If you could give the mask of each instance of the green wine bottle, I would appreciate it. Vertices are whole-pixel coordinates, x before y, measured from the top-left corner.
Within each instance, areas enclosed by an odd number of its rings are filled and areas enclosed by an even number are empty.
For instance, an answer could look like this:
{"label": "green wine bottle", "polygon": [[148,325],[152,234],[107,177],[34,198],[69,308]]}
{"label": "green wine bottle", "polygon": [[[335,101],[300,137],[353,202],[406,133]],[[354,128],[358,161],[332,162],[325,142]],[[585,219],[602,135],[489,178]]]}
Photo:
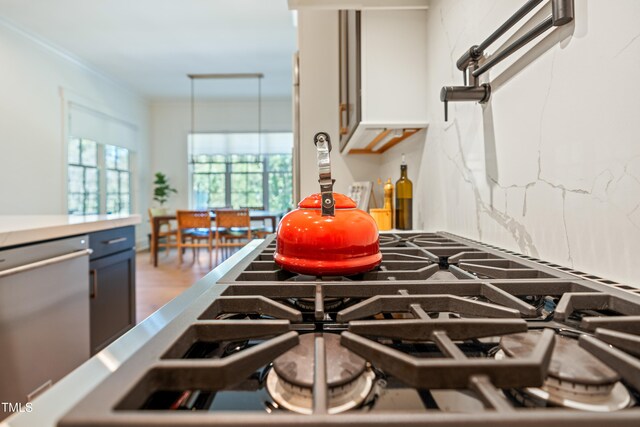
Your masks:
{"label": "green wine bottle", "polygon": [[401,177],[396,183],[396,194],[395,223],[396,229],[403,230],[408,230],[412,229],[412,203],[413,205],[412,182],[408,179],[407,172],[407,167],[404,154],[402,154],[401,173]]}

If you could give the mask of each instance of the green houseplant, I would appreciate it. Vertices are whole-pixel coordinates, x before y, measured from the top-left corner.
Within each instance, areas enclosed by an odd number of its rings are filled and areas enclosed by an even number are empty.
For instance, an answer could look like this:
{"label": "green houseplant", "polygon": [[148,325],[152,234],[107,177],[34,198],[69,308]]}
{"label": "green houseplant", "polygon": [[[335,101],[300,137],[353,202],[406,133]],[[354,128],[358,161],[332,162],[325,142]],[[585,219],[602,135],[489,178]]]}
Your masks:
{"label": "green houseplant", "polygon": [[159,203],[160,207],[163,208],[165,203],[166,203],[172,193],[177,193],[177,190],[169,185],[167,176],[160,172],[155,173],[154,190],[154,195],[153,200]]}

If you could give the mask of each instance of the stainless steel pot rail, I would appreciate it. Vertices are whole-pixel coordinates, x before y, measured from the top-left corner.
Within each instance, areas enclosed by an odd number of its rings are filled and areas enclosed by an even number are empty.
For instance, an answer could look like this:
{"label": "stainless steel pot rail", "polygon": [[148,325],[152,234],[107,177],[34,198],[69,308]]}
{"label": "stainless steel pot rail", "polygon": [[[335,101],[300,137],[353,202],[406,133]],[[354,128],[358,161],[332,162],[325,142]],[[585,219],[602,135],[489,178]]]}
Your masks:
{"label": "stainless steel pot rail", "polygon": [[486,49],[540,4],[543,0],[529,0],[498,28],[480,44],[471,46],[456,62],[457,68],[463,72],[463,78],[464,86],[443,86],[440,97],[445,109],[445,121],[448,121],[448,101],[476,101],[480,103],[485,103],[489,100],[491,93],[491,87],[489,83],[480,84],[478,77],[545,32],[553,27],[558,27],[570,23],[574,18],[574,0],[550,0],[552,13],[540,23],[491,57],[480,66],[479,62],[483,59]]}

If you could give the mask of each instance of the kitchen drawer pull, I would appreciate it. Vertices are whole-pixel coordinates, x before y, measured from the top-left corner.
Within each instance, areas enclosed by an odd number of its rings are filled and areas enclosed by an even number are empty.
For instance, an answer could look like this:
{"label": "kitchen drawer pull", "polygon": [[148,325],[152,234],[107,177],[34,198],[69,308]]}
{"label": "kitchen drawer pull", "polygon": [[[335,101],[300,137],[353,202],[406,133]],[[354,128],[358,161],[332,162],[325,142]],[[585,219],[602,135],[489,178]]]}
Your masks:
{"label": "kitchen drawer pull", "polygon": [[32,391],[31,393],[27,394],[27,401],[30,402],[39,395],[45,391],[52,387],[53,383],[52,380],[47,380],[47,381]]}
{"label": "kitchen drawer pull", "polygon": [[92,286],[92,291],[90,294],[90,299],[95,299],[97,298],[98,288],[98,276],[97,269],[91,269],[89,273],[93,275]]}
{"label": "kitchen drawer pull", "polygon": [[343,113],[347,112],[347,106],[344,102],[339,105],[339,123],[340,135],[344,135],[348,133],[348,128],[343,126]]}
{"label": "kitchen drawer pull", "polygon": [[125,237],[119,237],[121,238],[117,238],[102,242],[105,243],[107,245],[117,244],[118,243],[124,242],[128,239]]}
{"label": "kitchen drawer pull", "polygon": [[10,269],[4,271],[0,271],[0,278],[20,273],[54,264],[69,260],[83,256],[89,255],[93,252],[92,249],[84,249],[82,250],[63,255],[51,258],[20,266]]}

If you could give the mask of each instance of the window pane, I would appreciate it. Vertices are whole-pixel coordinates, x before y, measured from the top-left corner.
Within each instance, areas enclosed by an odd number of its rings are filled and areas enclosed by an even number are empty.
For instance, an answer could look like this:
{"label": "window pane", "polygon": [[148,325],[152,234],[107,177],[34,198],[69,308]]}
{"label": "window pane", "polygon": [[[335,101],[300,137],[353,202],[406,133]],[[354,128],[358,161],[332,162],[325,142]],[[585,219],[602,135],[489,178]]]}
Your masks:
{"label": "window pane", "polygon": [[120,192],[124,194],[128,194],[130,192],[129,181],[129,173],[127,172],[120,172],[119,176],[120,180]]}
{"label": "window pane", "polygon": [[251,174],[247,174],[248,178],[249,185],[252,190],[254,189],[258,189],[258,187],[260,191],[262,191],[262,187],[263,177],[262,173],[249,173]]}
{"label": "window pane", "polygon": [[116,147],[109,145],[105,145],[105,167],[108,169],[115,169],[116,167]]}
{"label": "window pane", "polygon": [[210,189],[208,207],[226,207],[225,194],[225,176],[221,174],[210,175]]}
{"label": "window pane", "polygon": [[118,199],[117,195],[107,195],[106,202],[106,213],[109,214],[116,213],[117,211],[117,203]]}
{"label": "window pane", "polygon": [[96,194],[88,194],[85,199],[85,204],[86,208],[84,213],[87,214],[98,214],[99,212],[98,195]]}
{"label": "window pane", "polygon": [[212,173],[213,172],[220,173],[225,173],[226,171],[226,164],[224,163],[213,163],[210,165]]}
{"label": "window pane", "polygon": [[231,196],[231,201],[232,207],[236,209],[241,207],[245,207],[247,206],[247,202],[246,193],[232,193]]}
{"label": "window pane", "polygon": [[128,214],[130,211],[130,201],[128,195],[124,195],[120,197],[120,212],[118,213],[124,214]]}
{"label": "window pane", "polygon": [[246,163],[232,163],[232,167],[231,168],[232,172],[247,172],[248,170],[248,164]]}
{"label": "window pane", "polygon": [[194,191],[203,191],[207,190],[208,192],[208,175],[204,174],[194,174],[193,177],[193,187]]}
{"label": "window pane", "polygon": [[209,161],[209,156],[203,154],[201,155],[196,156],[195,162],[202,163],[208,163]]}
{"label": "window pane", "polygon": [[201,209],[206,208],[208,198],[209,188],[207,177],[207,175],[201,174],[194,174],[193,177],[192,187],[194,208],[197,209]]}
{"label": "window pane", "polygon": [[257,163],[248,163],[248,171],[251,172],[262,172],[263,170],[263,163],[261,162]]}
{"label": "window pane", "polygon": [[248,208],[257,209],[261,209],[263,204],[262,195],[262,191],[258,192],[249,192],[247,195],[247,203],[244,207]]}
{"label": "window pane", "polygon": [[83,139],[81,143],[81,164],[88,166],[97,166],[97,144],[93,141]]}
{"label": "window pane", "polygon": [[231,192],[233,193],[237,193],[246,192],[247,185],[246,174],[231,174]]}
{"label": "window pane", "polygon": [[200,173],[209,172],[210,168],[210,165],[205,163],[196,163],[193,165],[193,169],[194,173]]}
{"label": "window pane", "polygon": [[123,148],[117,148],[117,169],[122,170],[129,170],[129,153],[127,149]]}
{"label": "window pane", "polygon": [[193,188],[194,208],[199,209],[206,209],[212,207],[222,207],[226,206],[225,199],[225,174],[193,174]]}
{"label": "window pane", "polygon": [[72,139],[69,141],[68,150],[68,163],[71,164],[79,164],[80,160],[80,140],[78,139]]}
{"label": "window pane", "polygon": [[292,163],[291,165],[292,156],[290,155],[278,154],[268,156],[268,171],[290,172],[292,169]]}
{"label": "window pane", "polygon": [[68,214],[83,214],[83,194],[69,194],[68,201]]}
{"label": "window pane", "polygon": [[85,178],[84,191],[87,192],[98,193],[99,184],[98,179],[98,168],[85,168]]}
{"label": "window pane", "polygon": [[106,190],[107,194],[117,194],[119,190],[118,184],[119,186],[118,172],[109,170],[107,170],[106,175]]}
{"label": "window pane", "polygon": [[84,187],[83,170],[84,168],[77,166],[69,166],[68,171],[68,184],[69,184],[68,188],[70,193],[79,193],[84,192]]}
{"label": "window pane", "polygon": [[271,173],[269,176],[269,209],[273,211],[284,211],[293,206],[292,195],[292,173],[286,173],[282,174],[278,173]]}

